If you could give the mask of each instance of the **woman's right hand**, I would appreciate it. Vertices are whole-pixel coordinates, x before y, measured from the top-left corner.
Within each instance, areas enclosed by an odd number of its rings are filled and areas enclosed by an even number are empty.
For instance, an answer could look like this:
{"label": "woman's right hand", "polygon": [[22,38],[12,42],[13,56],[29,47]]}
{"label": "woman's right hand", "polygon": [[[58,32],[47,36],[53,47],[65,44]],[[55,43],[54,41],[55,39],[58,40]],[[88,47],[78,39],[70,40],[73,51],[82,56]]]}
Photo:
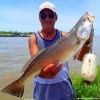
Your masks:
{"label": "woman's right hand", "polygon": [[43,78],[47,78],[51,79],[54,78],[57,73],[61,70],[62,66],[63,65],[58,63],[60,62],[57,62],[50,64],[44,67],[41,71],[39,75],[39,76]]}

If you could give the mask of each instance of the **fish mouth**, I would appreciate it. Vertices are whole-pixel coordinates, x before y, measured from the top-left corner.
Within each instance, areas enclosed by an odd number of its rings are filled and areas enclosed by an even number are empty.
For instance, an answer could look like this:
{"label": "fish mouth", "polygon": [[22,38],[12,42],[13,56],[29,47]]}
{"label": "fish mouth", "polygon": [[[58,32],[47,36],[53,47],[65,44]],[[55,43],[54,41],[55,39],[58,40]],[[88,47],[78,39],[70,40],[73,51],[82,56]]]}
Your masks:
{"label": "fish mouth", "polygon": [[87,18],[89,21],[89,22],[93,23],[95,18],[95,16],[94,16],[89,12],[86,13],[88,14]]}

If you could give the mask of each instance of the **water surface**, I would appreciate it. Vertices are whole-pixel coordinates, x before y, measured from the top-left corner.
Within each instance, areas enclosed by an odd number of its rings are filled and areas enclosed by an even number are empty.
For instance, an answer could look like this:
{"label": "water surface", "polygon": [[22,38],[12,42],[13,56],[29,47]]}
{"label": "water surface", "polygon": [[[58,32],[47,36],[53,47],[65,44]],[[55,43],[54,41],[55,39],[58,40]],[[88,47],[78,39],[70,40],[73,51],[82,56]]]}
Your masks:
{"label": "water surface", "polygon": [[[0,90],[5,86],[9,83],[10,83],[14,80],[18,78],[21,74],[21,70],[22,68],[28,60],[30,57],[28,46],[28,37],[0,37]],[[99,43],[100,39],[100,36],[96,36],[98,37],[94,37],[93,48],[93,53],[95,53],[97,57],[97,61],[99,65],[100,63],[100,47]],[[25,93],[22,99],[22,100],[24,99],[28,100],[26,99],[32,99],[32,79],[29,79],[26,84],[25,91]],[[79,70],[80,72],[81,67],[81,63],[80,63],[76,61],[71,60],[69,63],[70,69],[77,70]],[[21,100],[13,96],[11,96],[5,93],[3,93],[0,91],[0,99],[3,100]]]}

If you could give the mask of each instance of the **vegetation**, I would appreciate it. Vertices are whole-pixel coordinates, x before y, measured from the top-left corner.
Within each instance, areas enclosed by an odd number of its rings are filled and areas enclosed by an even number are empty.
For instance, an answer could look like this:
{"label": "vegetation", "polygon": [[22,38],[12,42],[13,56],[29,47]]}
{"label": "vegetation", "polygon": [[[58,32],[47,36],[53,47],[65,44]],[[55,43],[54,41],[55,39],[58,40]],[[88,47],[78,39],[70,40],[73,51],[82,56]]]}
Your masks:
{"label": "vegetation", "polygon": [[97,69],[97,75],[96,80],[91,83],[86,84],[86,82],[82,80],[82,78],[80,74],[76,72],[71,73],[72,82],[74,87],[75,93],[75,100],[80,100],[78,99],[85,100],[92,100],[90,99],[94,100],[98,100],[96,99],[100,100],[100,74],[99,76],[100,70],[100,65],[98,66],[97,67],[98,71]]}
{"label": "vegetation", "polygon": [[26,37],[32,34],[32,32],[20,32],[14,31],[16,32],[8,31],[10,32],[0,31],[0,37]]}

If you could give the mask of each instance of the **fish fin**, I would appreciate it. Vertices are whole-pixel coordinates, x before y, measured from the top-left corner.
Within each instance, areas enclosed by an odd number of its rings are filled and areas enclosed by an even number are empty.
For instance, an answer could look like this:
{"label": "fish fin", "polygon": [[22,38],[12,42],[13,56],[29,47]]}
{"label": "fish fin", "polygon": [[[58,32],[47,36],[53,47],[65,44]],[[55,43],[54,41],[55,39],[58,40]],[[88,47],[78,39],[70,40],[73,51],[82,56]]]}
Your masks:
{"label": "fish fin", "polygon": [[32,59],[32,58],[28,60],[26,64],[25,64],[21,70],[21,74],[22,73],[27,69],[29,64],[31,63]]}
{"label": "fish fin", "polygon": [[20,84],[19,84],[18,80],[19,82],[19,79],[15,81],[10,84],[1,90],[3,92],[8,93],[15,96],[20,97],[22,97],[24,92],[24,85]]}
{"label": "fish fin", "polygon": [[33,58],[29,59],[22,69],[21,72],[21,73],[25,71],[29,66],[29,63],[30,65],[32,61],[36,59],[35,58],[45,51],[47,49],[45,48],[41,50],[37,53],[39,54],[36,54]]}

